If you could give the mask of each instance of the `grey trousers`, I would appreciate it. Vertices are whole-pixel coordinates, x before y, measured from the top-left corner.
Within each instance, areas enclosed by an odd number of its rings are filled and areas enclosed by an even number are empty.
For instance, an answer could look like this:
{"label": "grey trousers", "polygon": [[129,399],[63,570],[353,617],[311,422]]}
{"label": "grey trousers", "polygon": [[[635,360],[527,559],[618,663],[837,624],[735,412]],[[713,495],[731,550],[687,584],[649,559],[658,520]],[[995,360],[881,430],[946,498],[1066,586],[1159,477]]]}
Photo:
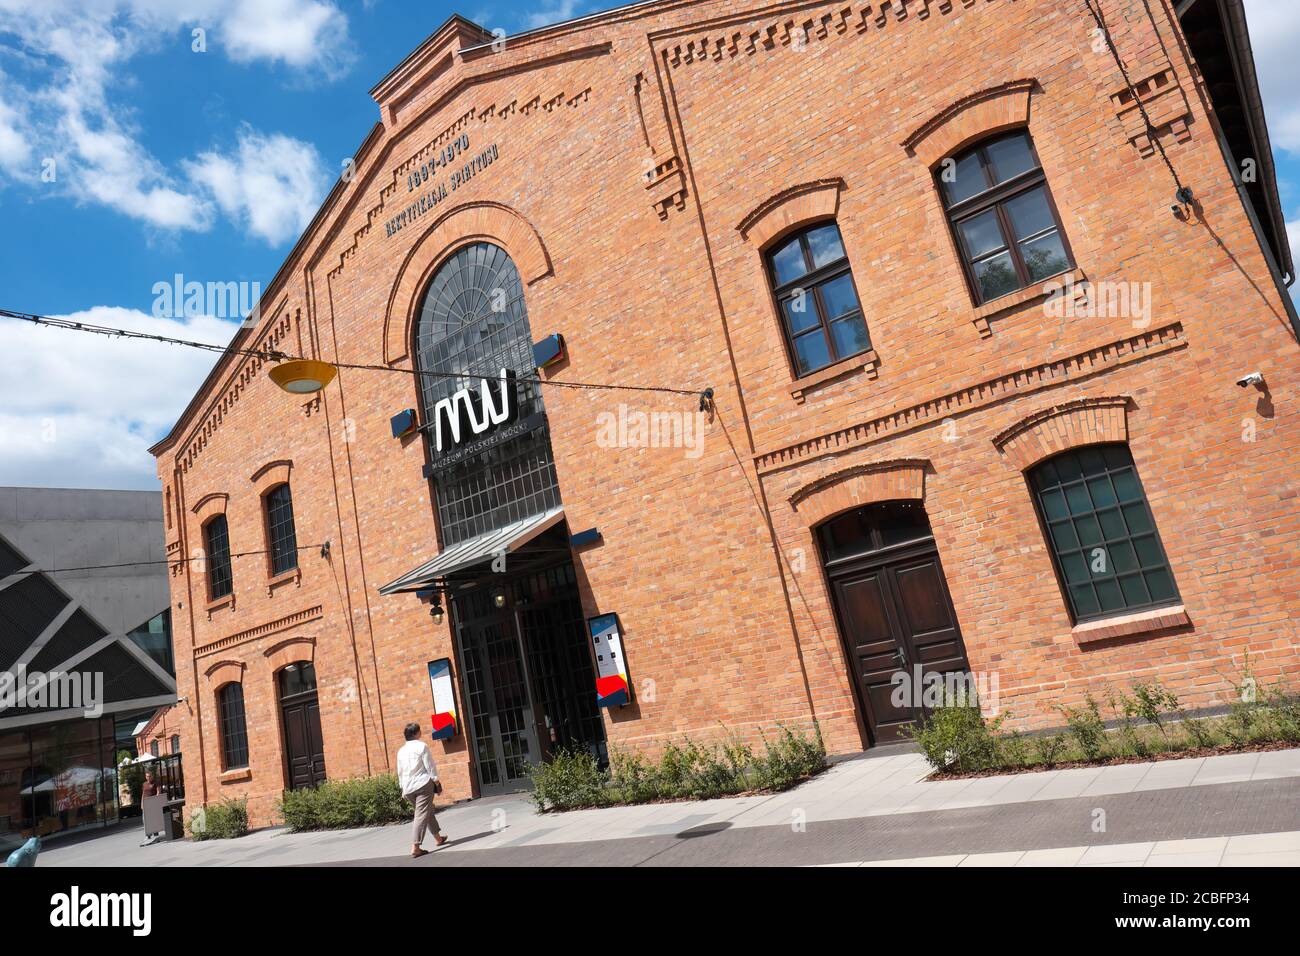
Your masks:
{"label": "grey trousers", "polygon": [[434,799],[434,785],[432,781],[423,788],[410,795],[415,807],[412,836],[414,846],[422,844],[426,831],[430,829],[436,835],[440,832],[433,809]]}

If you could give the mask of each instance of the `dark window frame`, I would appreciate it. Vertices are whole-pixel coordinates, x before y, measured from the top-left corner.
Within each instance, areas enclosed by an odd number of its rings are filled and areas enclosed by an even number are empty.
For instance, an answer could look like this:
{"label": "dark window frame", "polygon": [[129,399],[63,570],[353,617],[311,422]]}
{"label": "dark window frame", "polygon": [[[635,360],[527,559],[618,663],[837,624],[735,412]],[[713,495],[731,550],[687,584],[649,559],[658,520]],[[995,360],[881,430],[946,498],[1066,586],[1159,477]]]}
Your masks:
{"label": "dark window frame", "polygon": [[[206,571],[209,601],[215,601],[230,596],[233,592],[233,573],[229,540],[228,522],[224,514],[218,514],[209,519],[203,526],[203,536],[206,559]],[[220,547],[213,546],[218,526],[220,530]]]}
{"label": "dark window frame", "polygon": [[230,681],[217,689],[218,720],[220,729],[222,770],[246,769],[249,765],[249,755],[246,720],[246,711],[242,683],[238,681]]}
{"label": "dark window frame", "polygon": [[[1023,290],[1052,276],[1035,279],[1031,277],[1020,250],[1020,244],[1048,235],[1053,230],[1046,230],[1024,240],[1017,240],[1005,205],[1019,196],[1041,187],[1065,254],[1066,267],[1053,275],[1064,274],[1077,266],[1074,254],[1034,141],[1027,128],[1022,127],[986,136],[948,158],[957,164],[972,155],[977,156],[986,185],[983,191],[955,203],[949,202],[942,177],[944,161],[934,168],[934,181],[969,291],[976,307]],[[991,208],[995,211],[1005,250],[1010,256],[1019,284],[1017,288],[986,299],[975,271],[976,260],[989,259],[1001,254],[1001,250],[978,257],[971,256],[959,225],[986,212]],[[987,150],[989,146],[1015,135],[1023,135],[1035,166],[1002,182],[997,182]]]}
{"label": "dark window frame", "polygon": [[299,566],[296,538],[296,528],[290,483],[282,482],[269,489],[263,496],[263,513],[265,522],[269,569],[271,578],[296,570]]}
{"label": "dark window frame", "polygon": [[[871,351],[874,347],[849,257],[837,219],[830,218],[803,224],[783,234],[764,249],[763,259],[779,325],[793,376],[798,379],[813,375],[838,363]],[[855,316],[861,322],[868,343],[862,350],[839,356],[821,289],[847,273],[858,307],[832,318],[842,321]],[[845,256],[821,267],[815,266],[807,238],[809,234],[828,225],[835,226]],[[794,299],[801,289],[811,298],[820,323],[795,335],[789,327],[783,303]],[[830,358],[824,365],[801,372],[795,341],[819,330],[824,337]],[[799,242],[807,271],[795,279],[783,284],[778,283],[774,257],[796,238]]]}
{"label": "dark window frame", "polygon": [[[1025,478],[1043,539],[1051,558],[1053,568],[1072,623],[1078,625],[1160,608],[1179,606],[1182,602],[1181,594],[1144,487],[1129,446],[1123,442],[1106,442],[1077,447],[1045,458],[1026,470]],[[1098,508],[1090,493],[1091,509],[1076,514],[1071,510],[1067,518],[1049,519],[1042,499],[1045,492],[1087,485],[1089,481],[1105,476],[1118,503]],[[1121,537],[1108,537],[1103,530],[1100,544],[1083,545],[1080,538],[1078,547],[1059,548],[1051,526],[1069,521],[1072,535],[1079,539],[1075,518],[1093,517],[1110,510],[1118,511],[1127,533]],[[1061,482],[1049,488],[1040,488],[1036,479],[1046,464],[1053,464],[1070,457],[1081,458],[1086,451],[1100,451],[1104,456],[1107,449],[1120,449],[1127,458],[1127,464],[1115,466],[1108,461],[1103,472],[1085,472],[1080,463],[1080,477]],[[1113,580],[1124,594],[1119,577],[1141,578],[1149,600],[1130,604],[1125,596],[1123,607],[1101,610],[1095,582]],[[1087,584],[1091,587],[1099,610],[1080,613],[1062,562],[1064,555],[1080,555],[1089,569]],[[1116,572],[1112,545],[1127,544],[1136,552],[1133,541],[1150,536],[1159,554],[1160,562],[1147,565],[1138,560],[1138,571]],[[1152,599],[1145,578],[1146,574],[1162,571],[1166,574],[1173,593],[1170,598]],[[1138,497],[1127,501],[1121,500],[1111,475],[1131,471]],[[1122,510],[1126,506],[1140,505],[1151,530],[1133,532]],[[1108,571],[1099,576],[1091,571],[1091,553],[1099,545],[1106,550]]]}

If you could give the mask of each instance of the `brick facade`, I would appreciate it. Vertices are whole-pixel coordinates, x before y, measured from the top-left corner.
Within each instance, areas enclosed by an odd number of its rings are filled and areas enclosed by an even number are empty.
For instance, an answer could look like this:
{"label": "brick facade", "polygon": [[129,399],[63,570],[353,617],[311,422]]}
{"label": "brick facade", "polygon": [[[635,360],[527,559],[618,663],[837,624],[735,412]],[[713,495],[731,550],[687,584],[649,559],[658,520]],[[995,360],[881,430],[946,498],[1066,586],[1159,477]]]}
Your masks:
{"label": "brick facade", "polygon": [[[373,90],[382,118],[271,285],[244,347],[408,370],[423,290],[447,255],[474,240],[501,245],[519,268],[534,339],[562,332],[568,361],[542,375],[560,381],[715,390],[703,448],[607,447],[597,420],[620,409],[694,413],[694,396],[552,387],[544,395],[569,529],[600,528],[602,543],[574,555],[585,613],[618,611],[636,695],[632,705],[603,715],[611,744],[652,748],[680,736],[757,735],[818,720],[833,752],[870,744],[819,556],[815,526],[847,509],[894,499],[924,504],[972,669],[998,673],[1002,703],[1027,728],[1061,722],[1054,708],[1138,679],[1159,679],[1192,706],[1222,704],[1248,653],[1260,679],[1296,679],[1300,556],[1296,342],[1282,296],[1220,151],[1212,108],[1165,3],[1153,3],[1157,32],[1139,0],[1102,3],[1134,80],[1152,78],[1160,142],[1197,199],[1190,215],[1171,215],[1172,178],[1141,127],[1134,131],[1124,82],[1080,4],[1038,0],[922,0],[820,5],[662,0],[530,33],[496,51],[473,25],[453,19]],[[391,438],[389,417],[419,403],[411,375],[346,369],[317,396],[288,396],[269,382],[262,358],[224,358],[156,454],[168,502],[168,555],[195,555],[205,519],[225,513],[233,553],[266,548],[261,494],[289,480],[301,546],[299,571],[272,579],[266,555],[235,557],[231,598],[209,603],[200,567],[180,564],[171,577],[180,706],[168,716],[186,742],[187,790],[197,802],[248,794],[254,822],[267,822],[287,780],[274,673],[287,662],[314,661],[330,778],[390,771],[404,723],[430,713],[426,661],[456,655],[450,621],[437,627],[414,595],[380,596],[378,588],[436,554],[437,534],[423,438]],[[1057,317],[1043,287],[974,305],[932,175],[936,163],[987,134],[1026,126],[1031,133],[1075,260],[1063,283],[1133,282],[1149,290],[1150,316]],[[1101,441],[1128,443],[1177,582],[1182,606],[1074,626],[1023,473],[1050,454]],[[762,256],[792,229],[830,217],[838,222],[872,339],[872,350],[802,379],[793,374]],[[215,691],[230,679],[244,683],[250,766],[222,768]],[[435,204],[410,205],[451,170],[442,166],[415,191],[407,183],[461,135],[471,146],[452,169],[493,145],[498,154]],[[475,792],[465,734],[433,745],[451,799]],[[1235,380],[1261,370],[1268,391],[1236,388]]]}

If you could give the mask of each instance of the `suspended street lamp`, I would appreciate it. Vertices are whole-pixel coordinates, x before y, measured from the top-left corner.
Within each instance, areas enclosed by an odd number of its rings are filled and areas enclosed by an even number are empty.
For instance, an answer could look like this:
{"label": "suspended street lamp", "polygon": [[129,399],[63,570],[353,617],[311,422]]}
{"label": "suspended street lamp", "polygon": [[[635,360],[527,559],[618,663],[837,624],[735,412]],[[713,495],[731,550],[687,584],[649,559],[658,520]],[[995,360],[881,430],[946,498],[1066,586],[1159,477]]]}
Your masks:
{"label": "suspended street lamp", "polygon": [[334,365],[316,360],[296,359],[274,365],[269,371],[269,376],[281,389],[292,394],[310,394],[322,391],[335,377],[338,370]]}

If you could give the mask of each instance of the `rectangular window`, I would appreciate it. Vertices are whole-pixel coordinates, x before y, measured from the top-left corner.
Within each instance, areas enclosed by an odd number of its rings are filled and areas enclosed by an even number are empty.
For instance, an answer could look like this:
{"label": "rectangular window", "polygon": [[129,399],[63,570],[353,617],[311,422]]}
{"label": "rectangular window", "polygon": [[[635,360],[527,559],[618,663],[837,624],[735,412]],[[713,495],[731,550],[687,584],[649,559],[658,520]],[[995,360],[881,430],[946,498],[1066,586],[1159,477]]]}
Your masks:
{"label": "rectangular window", "polygon": [[204,528],[207,572],[210,600],[216,600],[231,594],[233,586],[227,520],[224,515],[218,515],[210,520]]}
{"label": "rectangular window", "polygon": [[1131,611],[1179,603],[1179,594],[1128,448],[1120,444],[1091,446],[1056,456],[1030,470],[1029,479],[1058,574],[1076,623]]}
{"label": "rectangular window", "polygon": [[218,709],[221,732],[224,766],[226,770],[248,767],[248,747],[242,684],[232,681],[218,690]]}
{"label": "rectangular window", "polygon": [[771,278],[781,317],[784,335],[798,378],[872,348],[839,229],[833,221],[818,224],[787,239],[767,256]]}
{"label": "rectangular window", "polygon": [[286,483],[277,486],[265,496],[265,502],[270,549],[270,563],[272,576],[283,574],[298,567],[296,535],[290,486]]}
{"label": "rectangular window", "polygon": [[936,173],[946,210],[976,304],[981,304],[1072,269],[1074,263],[1040,165],[1028,134],[1022,130],[987,141],[941,163]]}

